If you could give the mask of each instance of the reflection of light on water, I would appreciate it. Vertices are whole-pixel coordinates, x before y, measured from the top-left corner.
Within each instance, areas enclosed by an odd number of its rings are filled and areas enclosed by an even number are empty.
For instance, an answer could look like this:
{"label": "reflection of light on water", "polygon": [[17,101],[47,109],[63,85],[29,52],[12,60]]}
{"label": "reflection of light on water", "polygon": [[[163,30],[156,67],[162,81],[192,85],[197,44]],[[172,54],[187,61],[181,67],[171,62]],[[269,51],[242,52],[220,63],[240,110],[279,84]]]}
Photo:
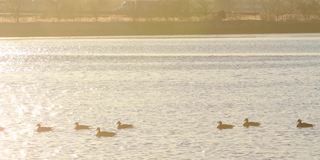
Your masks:
{"label": "reflection of light on water", "polygon": [[[3,112],[3,107],[4,106],[0,105],[0,115],[2,115],[4,111]],[[1,89],[1,88],[0,87],[0,89]],[[0,123],[0,125],[1,125],[1,124]]]}
{"label": "reflection of light on water", "polygon": [[[283,155],[297,156],[294,154],[312,147],[315,151],[320,148],[314,143],[309,145],[305,142],[315,142],[319,140],[316,127],[313,132],[306,130],[295,130],[295,124],[287,121],[296,116],[317,117],[318,107],[311,107],[307,110],[301,109],[303,101],[316,102],[318,97],[317,90],[312,88],[316,87],[319,73],[317,69],[320,65],[311,66],[310,62],[319,63],[318,57],[299,60],[295,57],[263,61],[254,57],[243,58],[222,58],[205,60],[197,55],[190,61],[187,57],[163,59],[155,57],[145,57],[161,67],[152,68],[153,64],[141,66],[140,62],[132,62],[130,57],[122,62],[121,58],[115,58],[121,67],[126,68],[139,66],[138,70],[125,71],[121,70],[112,70],[113,64],[109,64],[109,58],[101,59],[97,64],[95,58],[89,61],[82,57],[80,61],[75,61],[74,66],[63,60],[64,56],[60,56],[52,61],[48,60],[48,65],[55,68],[47,68],[47,62],[37,57],[29,59],[25,63],[23,58],[19,59],[17,63],[10,64],[13,73],[0,73],[0,126],[6,128],[5,132],[0,132],[0,159],[101,159],[102,156],[111,159],[131,159],[155,158],[158,153],[165,153],[170,148],[171,159],[204,159],[232,159],[237,153],[250,153],[263,159],[270,159],[270,153],[274,153],[276,159]],[[239,127],[232,131],[220,132],[215,130],[216,120],[237,121],[241,126],[242,118],[239,114],[260,116],[268,122],[270,116],[283,123],[278,125],[290,132],[273,132],[276,128],[264,128],[245,130]],[[109,129],[114,128],[115,120],[134,121],[138,128],[128,131],[121,131],[114,139],[96,139],[94,128],[90,131],[77,132],[73,130],[75,120]],[[36,124],[41,122],[45,126],[57,126],[57,130],[49,133],[36,133]],[[282,110],[288,114],[280,120],[278,112],[279,104],[283,105]],[[290,93],[291,103],[281,97],[282,93]],[[289,153],[273,152],[275,146],[285,151],[293,150]],[[197,68],[197,66],[209,66],[215,63],[219,67]],[[302,83],[293,83],[293,78],[298,78]],[[193,65],[192,70],[185,71],[185,67]],[[170,64],[172,69],[159,68]],[[0,61],[0,70],[6,66]],[[44,67],[45,73],[36,69]],[[302,144],[300,149],[294,148],[298,144]],[[265,137],[262,141],[254,137]],[[143,60],[142,63],[149,64],[148,60]],[[315,102],[309,106],[318,106]],[[266,145],[271,139],[272,145]],[[288,69],[288,65],[296,64]],[[147,150],[151,154],[144,154]],[[299,159],[313,159],[302,157]],[[267,64],[270,68],[264,68]],[[294,126],[288,128],[290,124]]]}
{"label": "reflection of light on water", "polygon": [[23,149],[20,150],[20,155],[22,159],[25,159],[27,154],[26,155],[26,151]]}
{"label": "reflection of light on water", "polygon": [[33,108],[32,113],[31,111],[32,116],[31,114],[32,117],[36,117],[40,115],[41,113],[41,111],[39,111],[43,108],[41,106],[37,105],[36,104]]}
{"label": "reflection of light on water", "polygon": [[0,40],[0,56],[7,55],[22,55],[26,54],[26,51],[23,46],[25,46],[18,41],[6,40]]}
{"label": "reflection of light on water", "polygon": [[24,110],[23,106],[18,106],[16,107],[16,111],[18,115],[19,116],[23,116],[24,114]]}
{"label": "reflection of light on water", "polygon": [[12,132],[10,133],[12,137],[13,142],[14,141],[17,141],[18,136],[16,132]]}
{"label": "reflection of light on water", "polygon": [[28,131],[27,133],[28,137],[32,137],[34,135],[35,129],[35,125],[29,123],[28,125],[27,123],[27,127]]}
{"label": "reflection of light on water", "polygon": [[7,155],[10,153],[9,149],[5,148],[3,148],[3,152]]}
{"label": "reflection of light on water", "polygon": [[77,158],[80,157],[76,154],[72,154],[72,158]]}
{"label": "reflection of light on water", "polygon": [[55,112],[51,113],[50,112],[50,117],[54,117],[58,114]]}
{"label": "reflection of light on water", "polygon": [[56,148],[55,148],[52,154],[52,156],[58,155],[62,149],[62,147],[58,147]]}

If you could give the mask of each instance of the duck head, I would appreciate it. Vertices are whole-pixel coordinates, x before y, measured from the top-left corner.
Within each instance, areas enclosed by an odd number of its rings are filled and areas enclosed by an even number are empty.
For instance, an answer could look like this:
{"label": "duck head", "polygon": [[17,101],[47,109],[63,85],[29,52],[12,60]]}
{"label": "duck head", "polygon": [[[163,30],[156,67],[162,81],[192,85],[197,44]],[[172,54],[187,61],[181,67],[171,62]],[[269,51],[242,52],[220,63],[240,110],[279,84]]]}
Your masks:
{"label": "duck head", "polygon": [[249,121],[247,117],[246,119],[245,117],[244,122],[248,122]]}
{"label": "duck head", "polygon": [[221,125],[222,125],[222,121],[218,121],[218,124]]}
{"label": "duck head", "polygon": [[96,130],[96,131],[100,132],[100,128],[99,126]]}
{"label": "duck head", "polygon": [[79,122],[75,122],[74,124],[78,126],[79,124]]}
{"label": "duck head", "polygon": [[41,124],[40,123],[35,126],[40,127],[41,127]]}
{"label": "duck head", "polygon": [[115,124],[120,125],[121,125],[121,122],[119,121]]}
{"label": "duck head", "polygon": [[298,119],[297,122],[300,123],[303,121],[300,119]]}

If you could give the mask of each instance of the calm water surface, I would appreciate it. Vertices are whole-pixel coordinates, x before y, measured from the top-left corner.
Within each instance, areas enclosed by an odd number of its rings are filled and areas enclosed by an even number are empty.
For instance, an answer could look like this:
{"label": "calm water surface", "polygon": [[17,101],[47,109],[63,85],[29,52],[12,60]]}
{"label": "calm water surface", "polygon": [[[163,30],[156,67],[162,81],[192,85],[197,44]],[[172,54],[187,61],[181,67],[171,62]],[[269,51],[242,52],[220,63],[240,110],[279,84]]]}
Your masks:
{"label": "calm water surface", "polygon": [[[22,38],[0,39],[0,125],[6,128],[5,132],[0,132],[0,159],[139,159],[197,159],[201,160],[222,159],[253,160],[277,159],[316,160],[320,158],[320,35],[266,35],[177,38],[153,37],[129,37],[115,38],[111,37],[55,38]],[[73,131],[75,121],[118,133],[114,138],[95,138],[95,128],[87,131]],[[247,118],[262,122],[262,127],[246,129],[241,127],[243,119]],[[55,128],[54,133],[35,133],[35,125],[39,122]],[[118,120],[134,124],[136,129],[116,131],[115,124]],[[309,129],[296,129],[296,122],[298,118],[314,123],[316,127]],[[218,131],[216,127],[218,120],[237,125],[233,130]]]}

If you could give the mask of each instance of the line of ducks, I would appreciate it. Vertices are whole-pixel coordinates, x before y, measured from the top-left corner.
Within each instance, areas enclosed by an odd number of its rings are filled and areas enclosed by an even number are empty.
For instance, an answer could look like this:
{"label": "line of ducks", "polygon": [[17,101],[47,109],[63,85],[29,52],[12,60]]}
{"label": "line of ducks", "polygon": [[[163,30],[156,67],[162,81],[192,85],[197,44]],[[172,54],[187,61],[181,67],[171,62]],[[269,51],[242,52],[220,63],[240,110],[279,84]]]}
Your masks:
{"label": "line of ducks", "polygon": [[[250,121],[249,120],[247,117],[244,121],[243,126],[247,128],[252,127],[259,127],[261,124],[262,123]],[[314,127],[314,125],[312,124],[306,123],[301,121],[303,120],[299,119],[297,121],[298,125],[297,123],[297,128],[307,128]],[[223,124],[221,120],[220,122],[219,120],[217,128],[221,130],[224,129],[230,129],[234,128],[234,125],[228,124]]]}
{"label": "line of ducks", "polygon": [[[96,130],[97,131],[96,136],[100,138],[101,137],[112,137],[116,135],[117,134],[115,132],[103,131],[102,132],[99,126]],[[247,117],[244,121],[243,126],[247,128],[252,127],[257,127],[261,126],[261,123],[257,122],[249,121],[249,119]],[[296,127],[299,128],[311,128],[315,126],[314,124],[306,123],[301,121],[303,120],[299,119],[298,118],[297,123],[298,123]],[[36,131],[40,133],[43,132],[48,132],[53,131],[53,127],[44,127],[39,123],[38,125],[37,123],[37,127]],[[223,124],[221,120],[220,122],[219,120],[217,128],[221,130],[224,129],[230,129],[234,128],[234,125],[228,124]],[[77,123],[76,121],[74,129],[77,130],[86,130],[91,129],[91,126],[87,125],[80,125],[78,121]],[[115,124],[117,124],[117,129],[125,129],[134,128],[134,126],[130,124],[123,124],[119,121]],[[0,132],[4,131],[5,129],[6,128],[0,127]]]}
{"label": "line of ducks", "polygon": [[[95,130],[97,131],[96,136],[100,138],[101,137],[112,137],[116,135],[116,133],[115,132],[105,131],[101,131],[100,127],[99,127]],[[45,132],[50,132],[54,130],[54,128],[52,127],[47,127],[41,126],[40,122],[39,124],[36,125],[37,127],[36,131],[40,133]],[[75,125],[74,129],[77,130],[88,130],[92,128],[91,126],[87,125],[79,124],[79,122],[76,122]],[[119,121],[115,124],[117,124],[117,129],[127,129],[134,128],[134,126],[130,124],[124,124]],[[5,128],[0,127],[0,132],[5,130]]]}

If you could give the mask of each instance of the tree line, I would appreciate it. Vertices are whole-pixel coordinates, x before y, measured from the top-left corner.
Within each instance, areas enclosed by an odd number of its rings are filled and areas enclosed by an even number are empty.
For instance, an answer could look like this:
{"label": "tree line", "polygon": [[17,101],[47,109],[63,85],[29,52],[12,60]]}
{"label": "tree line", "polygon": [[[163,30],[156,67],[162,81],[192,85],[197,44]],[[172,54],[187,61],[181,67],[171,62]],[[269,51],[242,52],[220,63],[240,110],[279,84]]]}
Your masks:
{"label": "tree line", "polygon": [[202,18],[206,20],[219,20],[228,18],[228,15],[236,14],[240,15],[256,15],[262,20],[278,21],[285,20],[306,20],[319,19],[320,11],[320,0],[152,0],[95,0],[0,0],[0,11],[2,16],[14,17],[17,23],[21,18],[30,16],[43,18],[72,19],[79,17],[90,17],[95,19],[98,21],[100,17],[128,17],[134,19],[142,18],[147,19],[161,18],[165,20],[174,20],[196,18]]}

